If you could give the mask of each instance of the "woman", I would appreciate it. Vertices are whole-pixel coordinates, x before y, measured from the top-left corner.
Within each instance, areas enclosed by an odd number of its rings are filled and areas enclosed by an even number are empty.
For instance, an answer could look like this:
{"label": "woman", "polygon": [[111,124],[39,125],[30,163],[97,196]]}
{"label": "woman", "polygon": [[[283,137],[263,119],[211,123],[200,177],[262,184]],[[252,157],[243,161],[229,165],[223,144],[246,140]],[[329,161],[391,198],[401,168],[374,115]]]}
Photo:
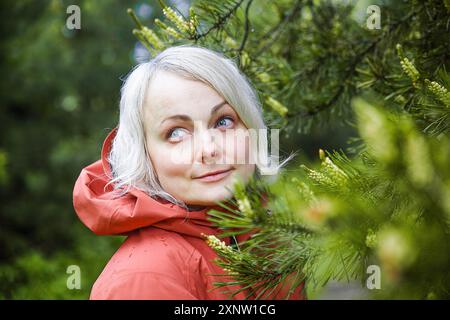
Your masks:
{"label": "woman", "polygon": [[[253,156],[253,149],[237,132],[266,128],[256,94],[248,82],[232,61],[215,52],[204,48],[183,45],[166,49],[150,61],[139,65],[128,76],[121,90],[119,125],[105,139],[100,160],[83,169],[75,185],[73,198],[75,210],[84,224],[98,235],[126,234],[127,238],[108,263],[92,288],[90,299],[229,299],[224,290],[236,290],[237,286],[218,289],[213,284],[224,271],[212,261],[218,256],[205,242],[202,234],[219,235],[220,231],[207,220],[207,212],[211,209],[223,210],[216,203],[232,197],[232,185],[239,179],[245,182],[252,176],[258,177],[259,166],[248,159],[249,151]],[[248,240],[249,234],[236,237],[237,242]],[[249,292],[244,291],[232,298],[243,299]],[[302,298],[300,287],[291,298]],[[284,286],[274,298],[284,295]],[[230,238],[224,238],[225,243],[230,245]]]}

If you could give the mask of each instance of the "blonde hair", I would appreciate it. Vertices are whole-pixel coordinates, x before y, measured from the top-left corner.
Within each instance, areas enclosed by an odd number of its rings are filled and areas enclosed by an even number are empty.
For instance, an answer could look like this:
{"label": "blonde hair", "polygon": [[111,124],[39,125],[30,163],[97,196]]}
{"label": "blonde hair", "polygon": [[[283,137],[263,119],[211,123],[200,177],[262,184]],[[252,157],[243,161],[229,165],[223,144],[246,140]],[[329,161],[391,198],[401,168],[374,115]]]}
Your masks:
{"label": "blonde hair", "polygon": [[[232,106],[248,129],[267,129],[264,120],[261,106],[255,91],[245,76],[239,70],[234,61],[225,57],[219,53],[205,48],[189,45],[182,45],[167,48],[149,61],[138,65],[129,73],[121,89],[119,126],[108,158],[111,168],[112,176],[109,184],[113,184],[115,189],[122,189],[124,194],[132,187],[138,188],[153,197],[159,197],[187,209],[185,202],[175,198],[164,190],[159,182],[146,150],[145,131],[143,120],[145,98],[150,82],[159,70],[169,71],[189,79],[200,81],[210,86]],[[280,169],[292,156],[292,155],[279,165]]]}

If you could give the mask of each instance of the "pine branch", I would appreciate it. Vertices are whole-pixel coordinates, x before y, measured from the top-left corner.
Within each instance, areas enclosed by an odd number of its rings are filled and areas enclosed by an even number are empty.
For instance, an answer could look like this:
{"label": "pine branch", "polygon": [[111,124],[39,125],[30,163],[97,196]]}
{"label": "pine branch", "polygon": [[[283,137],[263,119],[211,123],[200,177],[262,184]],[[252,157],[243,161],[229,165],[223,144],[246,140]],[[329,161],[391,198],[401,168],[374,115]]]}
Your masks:
{"label": "pine branch", "polygon": [[347,64],[349,66],[343,76],[341,82],[334,94],[326,103],[315,107],[306,111],[301,110],[301,111],[290,113],[288,112],[286,116],[289,119],[300,117],[304,118],[314,116],[332,107],[339,99],[343,93],[348,84],[346,83],[354,76],[357,67],[365,57],[376,49],[378,44],[403,24],[411,19],[422,11],[424,7],[422,5],[420,8],[411,12],[401,20],[395,23],[378,37],[373,41],[364,49],[360,53],[356,54],[356,58],[352,61]]}
{"label": "pine branch", "polygon": [[[290,13],[288,14],[277,24],[262,36],[258,42],[259,43],[263,43],[262,47],[259,48],[252,56],[258,57],[268,49],[278,38],[282,34],[284,27],[296,19],[301,12],[303,0],[297,0],[296,3]],[[269,41],[268,39],[264,44],[264,40],[268,38],[269,36]]]}
{"label": "pine branch", "polygon": [[194,42],[196,43],[202,38],[206,37],[209,33],[215,30],[222,28],[225,24],[232,16],[235,12],[242,4],[245,0],[238,0],[240,1],[235,1],[235,3],[233,7],[224,14],[220,16],[216,19],[216,21],[209,29],[202,33],[196,34],[193,36],[188,39],[195,41]]}
{"label": "pine branch", "polygon": [[237,54],[239,63],[241,60],[241,55],[247,41],[250,27],[249,14],[250,7],[253,1],[254,0],[249,0],[246,7],[245,12],[245,22],[244,33],[243,38],[239,47],[237,50],[238,54]]}

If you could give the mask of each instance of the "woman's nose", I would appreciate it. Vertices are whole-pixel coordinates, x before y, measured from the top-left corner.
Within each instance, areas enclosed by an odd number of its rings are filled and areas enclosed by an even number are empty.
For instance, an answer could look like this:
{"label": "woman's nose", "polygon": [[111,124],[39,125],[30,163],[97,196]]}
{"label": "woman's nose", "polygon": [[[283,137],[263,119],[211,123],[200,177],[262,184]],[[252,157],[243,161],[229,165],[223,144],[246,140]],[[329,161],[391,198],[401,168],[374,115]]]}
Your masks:
{"label": "woman's nose", "polygon": [[196,161],[201,163],[208,164],[214,164],[219,156],[219,151],[217,145],[216,137],[212,131],[214,130],[203,130],[199,133],[201,137],[197,140],[199,145],[198,146],[196,154]]}

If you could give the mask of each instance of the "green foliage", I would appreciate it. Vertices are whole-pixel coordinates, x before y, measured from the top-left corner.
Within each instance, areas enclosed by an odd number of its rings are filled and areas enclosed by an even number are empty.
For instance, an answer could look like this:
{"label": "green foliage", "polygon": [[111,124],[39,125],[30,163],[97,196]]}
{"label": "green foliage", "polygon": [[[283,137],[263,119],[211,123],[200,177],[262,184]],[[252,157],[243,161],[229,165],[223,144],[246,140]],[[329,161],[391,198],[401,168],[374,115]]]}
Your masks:
{"label": "green foliage", "polygon": [[[272,289],[278,283],[272,279],[283,278],[295,271],[299,280],[305,281],[307,290],[311,293],[319,289],[331,280],[347,280],[360,279],[365,286],[367,266],[374,264],[380,266],[382,283],[375,297],[388,298],[448,298],[450,283],[450,196],[450,153],[448,136],[437,140],[420,133],[411,118],[401,114],[392,114],[363,100],[356,100],[354,104],[359,132],[367,149],[351,161],[343,152],[321,153],[321,166],[314,169],[304,168],[306,173],[292,172],[283,175],[267,192],[261,192],[260,182],[252,181],[249,196],[245,193],[236,193],[236,204],[249,203],[247,210],[234,210],[236,217],[216,211],[210,211],[211,220],[226,230],[237,226],[241,230],[260,230],[252,238],[237,249],[214,247],[222,258],[221,265],[226,268],[234,278],[249,287],[257,284],[266,290]],[[270,216],[258,200],[263,194],[270,194],[268,205]],[[250,208],[254,214],[250,217],[246,213]],[[293,282],[294,287],[301,282]]]}
{"label": "green foliage", "polygon": [[[99,238],[93,235],[87,237],[85,232],[81,232],[76,239],[77,242],[70,251],[58,251],[50,255],[46,255],[39,251],[33,249],[16,258],[13,263],[0,265],[0,299],[88,299],[93,284],[105,265],[121,242],[122,237],[105,237]],[[67,268],[72,265],[80,267],[80,288],[69,289],[67,285],[68,279],[71,275]]]}
{"label": "green foliage", "polygon": [[[86,298],[93,281],[117,244],[106,245],[96,238],[86,238],[90,231],[85,228],[80,232],[81,224],[74,211],[72,203],[72,192],[75,180],[83,167],[99,158],[101,143],[109,130],[116,122],[121,77],[128,72],[134,62],[131,54],[135,41],[130,33],[132,22],[127,19],[126,11],[127,5],[121,2],[63,1],[2,1],[0,13],[1,34],[0,51],[0,69],[3,76],[0,82],[0,119],[2,131],[0,144],[0,297],[5,298]],[[66,270],[68,264],[79,264],[82,269],[82,292],[67,290],[65,283],[67,277]],[[69,30],[64,26],[67,18],[66,9],[72,3],[81,7],[81,30]],[[86,249],[93,248],[88,252],[81,252],[81,240]],[[124,19],[116,19],[121,11]]]}
{"label": "green foliage", "polygon": [[[355,18],[354,2],[293,0],[287,1],[255,1],[251,0],[207,1],[195,0],[189,11],[189,17],[184,17],[163,3],[164,21],[156,19],[154,29],[143,26],[130,9],[129,13],[134,17],[137,28],[134,33],[150,51],[154,55],[168,46],[184,43],[198,44],[217,50],[236,61],[258,90],[265,109],[265,116],[272,126],[282,128],[284,134],[309,132],[311,128],[327,124],[330,120],[344,122],[352,118],[350,103],[352,98],[361,94],[374,93],[382,95],[390,103],[389,107],[408,111],[416,116],[430,132],[436,134],[448,131],[445,125],[448,114],[448,99],[446,95],[449,43],[441,39],[448,31],[448,16],[444,1],[430,1],[406,3],[387,1],[381,7],[383,24],[381,30],[368,30],[365,26],[365,21],[359,22]],[[402,52],[400,65],[396,52],[396,44],[417,59],[413,63]],[[434,92],[434,98],[429,94],[423,90]]]}
{"label": "green foliage", "polygon": [[6,170],[7,164],[7,156],[6,152],[2,151],[0,151],[0,185],[5,184],[7,180],[7,168]]}

